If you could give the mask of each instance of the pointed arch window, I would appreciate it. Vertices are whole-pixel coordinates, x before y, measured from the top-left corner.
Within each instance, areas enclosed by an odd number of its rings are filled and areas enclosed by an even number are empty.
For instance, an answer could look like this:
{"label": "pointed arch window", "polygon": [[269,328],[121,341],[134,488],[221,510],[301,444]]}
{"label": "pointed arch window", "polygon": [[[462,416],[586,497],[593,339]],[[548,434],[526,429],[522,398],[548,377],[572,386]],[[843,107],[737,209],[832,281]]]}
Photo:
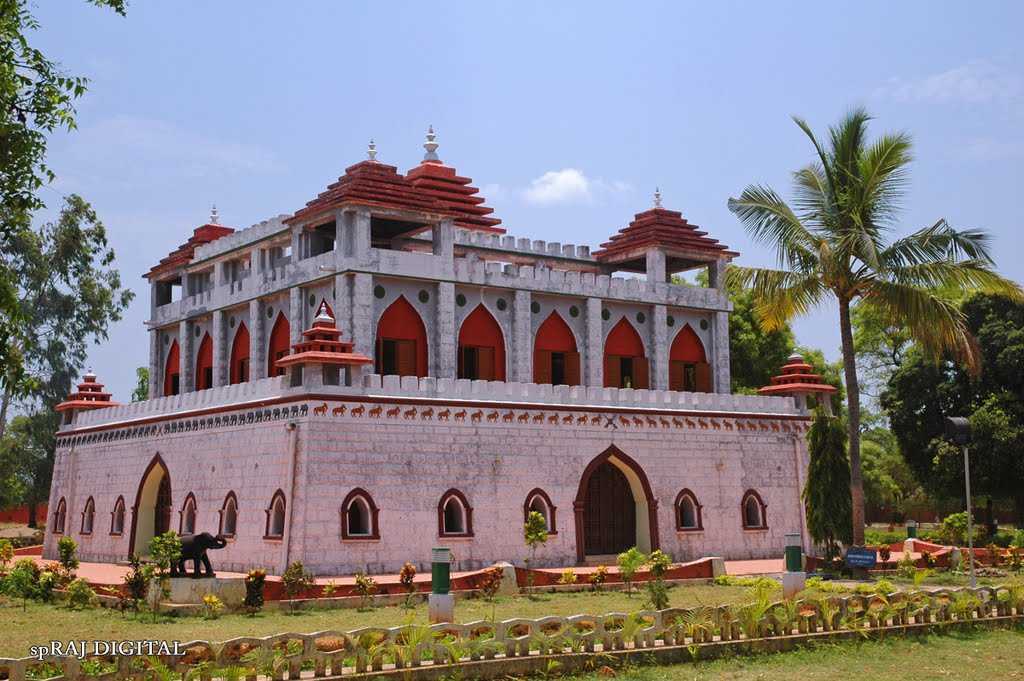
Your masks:
{"label": "pointed arch window", "polygon": [[757,491],[750,489],[745,492],[741,504],[741,510],[743,525],[743,529],[754,530],[767,529],[766,508],[767,504],[763,500]]}
{"label": "pointed arch window", "polygon": [[639,334],[629,321],[623,317],[612,329],[606,338],[604,352],[604,387],[643,389],[647,389],[649,385],[648,361],[645,356],[643,343]]}
{"label": "pointed arch window", "polygon": [[534,383],[572,386],[580,384],[580,357],[573,332],[556,310],[552,312],[538,329],[534,343],[533,378]]}
{"label": "pointed arch window", "polygon": [[95,506],[93,498],[90,496],[87,500],[83,510],[80,530],[80,534],[85,535],[92,535],[95,516]]}
{"label": "pointed arch window", "polygon": [[62,497],[59,501],[53,516],[53,534],[64,534],[65,530],[66,516],[66,509],[67,507],[65,499]]}
{"label": "pointed arch window", "polygon": [[233,491],[229,491],[219,512],[220,518],[218,534],[224,537],[230,538],[235,536],[237,532],[238,506],[237,497]]}
{"label": "pointed arch window", "polygon": [[178,341],[174,340],[171,345],[166,358],[164,374],[164,385],[163,396],[169,396],[180,394],[180,351]]}
{"label": "pointed arch window", "polygon": [[196,390],[205,390],[213,387],[213,346],[212,339],[209,333],[205,333],[200,343],[196,358],[195,381]]}
{"label": "pointed arch window", "polygon": [[229,377],[230,383],[235,384],[248,382],[250,374],[250,335],[245,323],[241,323],[235,334],[232,344]]}
{"label": "pointed arch window", "polygon": [[195,534],[196,530],[197,506],[195,498],[193,494],[189,492],[182,506],[180,513],[179,535],[190,535]]}
{"label": "pointed arch window", "polygon": [[265,539],[279,539],[283,537],[285,526],[285,518],[286,502],[284,492],[279,489],[274,494],[266,511],[267,518],[266,519]]}
{"label": "pointed arch window", "polygon": [[414,376],[425,377],[428,372],[428,347],[426,330],[420,315],[404,296],[399,296],[382,314],[377,324],[376,367],[377,373],[384,375]]}
{"label": "pointed arch window", "polygon": [[378,520],[379,510],[376,506],[370,494],[361,488],[351,490],[341,504],[341,518],[342,540],[371,540],[380,539]]}
{"label": "pointed arch window", "polygon": [[706,354],[703,343],[690,325],[686,323],[681,330],[677,333],[671,345],[669,361],[669,386],[671,390],[693,392],[712,392],[712,386],[710,365],[707,361]]}
{"label": "pointed arch window", "polygon": [[702,507],[699,503],[694,493],[688,489],[683,489],[677,496],[675,503],[676,527],[677,531],[698,531],[703,530],[702,521]]}
{"label": "pointed arch window", "polygon": [[505,381],[505,361],[506,363],[504,338],[499,324],[483,304],[479,304],[465,319],[460,328],[458,342],[458,377],[464,379]]}
{"label": "pointed arch window", "polygon": [[124,530],[125,516],[125,505],[123,496],[119,496],[115,502],[111,516],[111,520],[110,535],[116,536],[122,535]]}
{"label": "pointed arch window", "polygon": [[557,534],[556,515],[556,508],[545,491],[539,488],[535,488],[527,494],[524,504],[524,523],[530,512],[536,512],[541,514],[545,519],[547,526],[547,530],[549,535]]}
{"label": "pointed arch window", "polygon": [[468,537],[473,536],[472,523],[472,509],[463,493],[456,489],[450,489],[442,496],[438,505],[438,517],[439,537]]}
{"label": "pointed arch window", "polygon": [[284,376],[285,368],[277,366],[277,361],[289,354],[290,332],[290,326],[289,321],[283,313],[279,312],[269,338],[269,346],[267,358],[268,362],[267,377]]}

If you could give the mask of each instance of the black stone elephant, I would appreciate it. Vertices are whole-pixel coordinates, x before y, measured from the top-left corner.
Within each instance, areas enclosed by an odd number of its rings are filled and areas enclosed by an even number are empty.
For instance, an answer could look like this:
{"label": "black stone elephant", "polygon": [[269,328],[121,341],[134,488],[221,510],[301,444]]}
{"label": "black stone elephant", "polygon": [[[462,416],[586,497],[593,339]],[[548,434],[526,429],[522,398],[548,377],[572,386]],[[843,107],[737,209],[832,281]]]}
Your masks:
{"label": "black stone elephant", "polygon": [[[186,560],[193,560],[193,571],[192,578],[209,577],[215,577],[214,572],[207,554],[207,550],[224,548],[228,542],[220,535],[215,536],[206,532],[197,534],[181,536],[181,556],[176,565],[172,566],[172,576],[188,576],[185,564]],[[204,572],[200,571],[200,561],[204,568]]]}

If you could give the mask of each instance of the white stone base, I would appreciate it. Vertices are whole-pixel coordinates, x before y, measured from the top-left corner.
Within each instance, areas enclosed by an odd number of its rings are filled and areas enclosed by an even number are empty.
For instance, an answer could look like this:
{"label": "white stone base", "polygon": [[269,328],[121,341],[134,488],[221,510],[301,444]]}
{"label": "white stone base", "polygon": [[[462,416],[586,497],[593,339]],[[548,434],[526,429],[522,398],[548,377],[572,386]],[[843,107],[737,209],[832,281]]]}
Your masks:
{"label": "white stone base", "polygon": [[792,599],[801,591],[805,589],[806,585],[806,572],[785,572],[782,577],[783,595],[785,599]]}
{"label": "white stone base", "polygon": [[454,622],[454,613],[455,599],[452,594],[436,594],[430,593],[428,600],[428,614],[430,623],[447,623]]}
{"label": "white stone base", "polygon": [[502,577],[498,591],[498,595],[513,596],[518,595],[519,589],[514,565],[508,562],[497,562],[492,567],[502,570]]}
{"label": "white stone base", "polygon": [[[242,606],[245,595],[245,587],[244,578],[168,578],[170,589],[170,595],[165,602],[176,604],[202,604],[204,595],[212,594],[217,596],[228,609],[236,609]],[[160,586],[154,581],[149,590],[150,600],[160,596]]]}

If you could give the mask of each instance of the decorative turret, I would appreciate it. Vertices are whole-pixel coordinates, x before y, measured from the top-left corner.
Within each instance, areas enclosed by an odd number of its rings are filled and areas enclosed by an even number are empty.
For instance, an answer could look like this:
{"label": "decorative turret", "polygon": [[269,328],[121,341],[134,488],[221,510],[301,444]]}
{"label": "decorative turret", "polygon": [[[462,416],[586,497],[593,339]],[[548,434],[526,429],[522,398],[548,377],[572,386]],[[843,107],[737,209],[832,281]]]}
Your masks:
{"label": "decorative turret", "polygon": [[104,385],[97,382],[95,373],[90,367],[83,377],[83,382],[78,385],[76,392],[72,392],[65,401],[58,404],[54,409],[58,412],[63,412],[63,424],[68,425],[73,422],[75,414],[84,411],[119,406],[117,402],[111,401],[111,393],[103,392]]}
{"label": "decorative turret", "polygon": [[363,366],[372,363],[372,358],[353,352],[353,343],[339,340],[341,332],[337,329],[335,317],[326,302],[322,300],[311,328],[303,332],[303,340],[293,345],[291,354],[278,360],[276,366],[289,369],[291,387],[305,386],[314,388],[323,385],[351,385]]}
{"label": "decorative turret", "polygon": [[830,396],[837,391],[835,387],[824,382],[821,375],[813,373],[813,367],[807,363],[799,353],[794,353],[789,356],[786,364],[782,367],[780,375],[771,378],[771,385],[763,387],[758,390],[759,394],[770,395],[792,395],[796,400],[798,408],[802,410],[807,410],[807,404],[806,399],[808,395],[825,395],[824,399],[819,398],[819,403],[827,414],[831,414],[831,401]]}

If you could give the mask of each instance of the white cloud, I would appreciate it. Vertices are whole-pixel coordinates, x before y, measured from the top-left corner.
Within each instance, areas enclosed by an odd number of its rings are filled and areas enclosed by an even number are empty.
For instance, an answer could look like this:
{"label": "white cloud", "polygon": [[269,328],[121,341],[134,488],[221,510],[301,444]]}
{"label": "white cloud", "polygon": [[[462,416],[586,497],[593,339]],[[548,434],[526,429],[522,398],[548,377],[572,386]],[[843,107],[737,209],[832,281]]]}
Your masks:
{"label": "white cloud", "polygon": [[600,178],[592,179],[587,177],[583,171],[575,168],[565,168],[560,170],[548,171],[532,181],[522,192],[523,197],[528,203],[543,204],[570,203],[587,203],[599,198],[632,192],[632,186],[621,180],[606,181]]}
{"label": "white cloud", "polygon": [[977,60],[942,72],[913,79],[894,77],[884,86],[876,91],[876,95],[902,101],[960,102],[974,104],[1017,99],[1022,93],[1022,79],[1020,75],[1009,71],[989,61]]}
{"label": "white cloud", "polygon": [[490,201],[499,201],[507,198],[508,192],[505,187],[497,183],[489,183],[481,186],[479,194]]}

